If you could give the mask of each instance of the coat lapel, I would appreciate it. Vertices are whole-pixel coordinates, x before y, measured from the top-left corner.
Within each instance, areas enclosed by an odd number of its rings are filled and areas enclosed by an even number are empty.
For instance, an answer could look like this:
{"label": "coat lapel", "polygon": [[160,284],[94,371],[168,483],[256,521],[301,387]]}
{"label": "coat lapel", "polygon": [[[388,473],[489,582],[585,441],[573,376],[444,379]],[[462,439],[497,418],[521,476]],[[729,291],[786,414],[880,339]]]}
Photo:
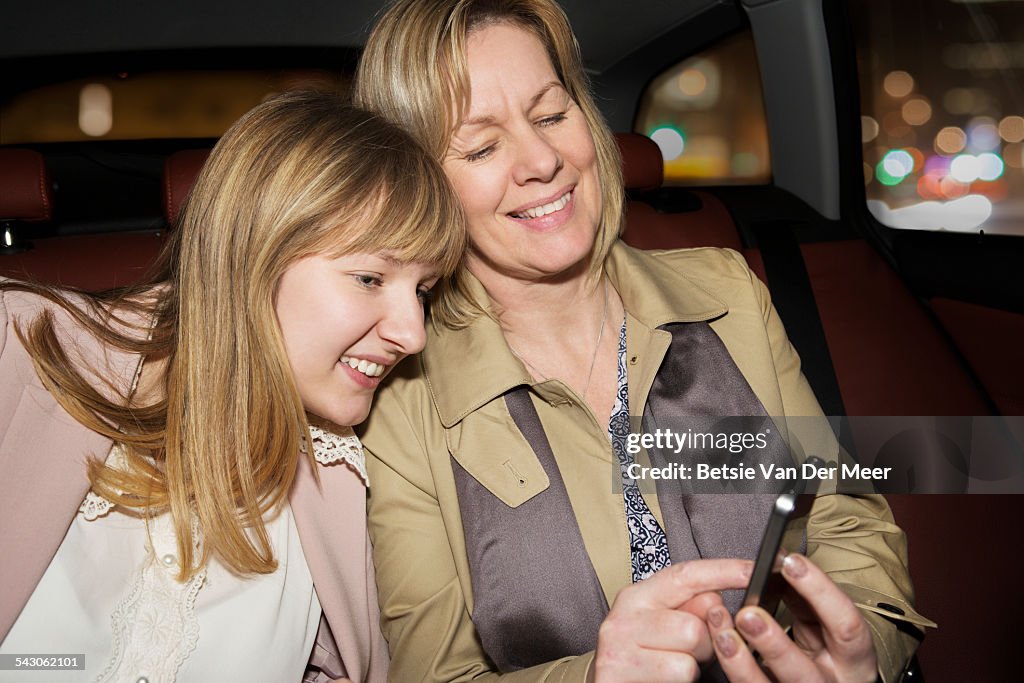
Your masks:
{"label": "coat lapel", "polygon": [[[366,488],[356,474],[343,464],[318,467],[319,484],[314,478],[308,458],[302,457],[289,499],[303,549],[323,611],[340,653],[342,672],[355,681],[385,680],[386,645],[380,632],[376,590],[369,554],[369,542],[366,527]],[[333,672],[336,664],[327,661]]]}
{"label": "coat lapel", "polygon": [[87,457],[105,457],[111,447],[111,441],[76,423],[43,387],[27,384],[16,401],[0,445],[0,477],[4,490],[0,518],[1,555],[5,558],[0,567],[0,641],[8,633],[55,555],[89,488],[86,472]]}

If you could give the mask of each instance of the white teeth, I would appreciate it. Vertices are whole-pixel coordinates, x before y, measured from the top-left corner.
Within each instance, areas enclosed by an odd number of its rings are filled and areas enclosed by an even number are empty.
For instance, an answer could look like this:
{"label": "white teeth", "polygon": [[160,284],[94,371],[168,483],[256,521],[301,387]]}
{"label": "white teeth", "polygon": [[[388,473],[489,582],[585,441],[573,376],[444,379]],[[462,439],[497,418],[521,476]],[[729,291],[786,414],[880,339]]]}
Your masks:
{"label": "white teeth", "polygon": [[552,202],[543,205],[530,208],[520,213],[511,215],[517,218],[538,218],[561,210],[567,205],[570,199],[571,192],[569,192]]}
{"label": "white teeth", "polygon": [[340,361],[352,368],[370,377],[378,377],[382,375],[386,367],[385,365],[361,359],[346,356],[342,356]]}

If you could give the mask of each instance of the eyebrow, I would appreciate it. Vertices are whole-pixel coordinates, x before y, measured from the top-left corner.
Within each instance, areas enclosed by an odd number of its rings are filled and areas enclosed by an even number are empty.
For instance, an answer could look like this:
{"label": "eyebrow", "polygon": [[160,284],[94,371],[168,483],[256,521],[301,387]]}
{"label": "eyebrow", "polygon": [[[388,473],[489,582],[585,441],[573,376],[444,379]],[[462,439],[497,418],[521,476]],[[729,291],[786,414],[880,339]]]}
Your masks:
{"label": "eyebrow", "polygon": [[[564,88],[563,84],[557,80],[546,83],[530,100],[528,109],[532,109],[548,92],[554,88]],[[470,126],[493,125],[496,121],[492,115],[483,115],[467,119],[461,122],[459,128]]]}

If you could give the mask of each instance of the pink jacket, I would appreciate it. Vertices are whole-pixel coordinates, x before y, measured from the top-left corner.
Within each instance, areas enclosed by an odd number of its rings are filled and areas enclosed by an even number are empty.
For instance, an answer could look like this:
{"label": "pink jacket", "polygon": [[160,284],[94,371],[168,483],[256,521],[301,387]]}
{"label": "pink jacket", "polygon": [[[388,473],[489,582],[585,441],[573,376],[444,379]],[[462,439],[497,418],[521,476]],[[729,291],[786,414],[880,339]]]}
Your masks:
{"label": "pink jacket", "polygon": [[[10,630],[55,554],[89,489],[85,466],[88,456],[105,456],[112,442],[75,422],[42,385],[12,325],[18,319],[24,329],[35,316],[47,309],[53,312],[62,341],[70,356],[91,366],[106,368],[102,376],[122,389],[130,385],[139,361],[138,356],[102,347],[96,340],[70,324],[65,313],[48,301],[21,292],[1,292],[0,297],[0,487],[0,587],[0,643]],[[366,527],[366,491],[360,479],[346,466],[321,467],[319,487],[303,458],[289,501],[328,629],[322,620],[311,662],[332,677],[344,675],[355,681],[386,681],[387,649],[379,628],[379,613]],[[322,672],[316,680],[328,677]]]}

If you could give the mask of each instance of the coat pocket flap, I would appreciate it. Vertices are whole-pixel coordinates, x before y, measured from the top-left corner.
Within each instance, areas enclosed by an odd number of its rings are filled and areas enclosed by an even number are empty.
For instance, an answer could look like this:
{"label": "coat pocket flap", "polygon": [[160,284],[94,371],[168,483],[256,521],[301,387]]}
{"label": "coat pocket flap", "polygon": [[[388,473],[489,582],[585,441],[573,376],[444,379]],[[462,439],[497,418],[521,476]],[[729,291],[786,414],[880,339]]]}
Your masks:
{"label": "coat pocket flap", "polygon": [[548,488],[550,481],[529,443],[519,430],[501,399],[496,399],[445,431],[449,452],[462,468],[491,493],[509,507],[516,508]]}

